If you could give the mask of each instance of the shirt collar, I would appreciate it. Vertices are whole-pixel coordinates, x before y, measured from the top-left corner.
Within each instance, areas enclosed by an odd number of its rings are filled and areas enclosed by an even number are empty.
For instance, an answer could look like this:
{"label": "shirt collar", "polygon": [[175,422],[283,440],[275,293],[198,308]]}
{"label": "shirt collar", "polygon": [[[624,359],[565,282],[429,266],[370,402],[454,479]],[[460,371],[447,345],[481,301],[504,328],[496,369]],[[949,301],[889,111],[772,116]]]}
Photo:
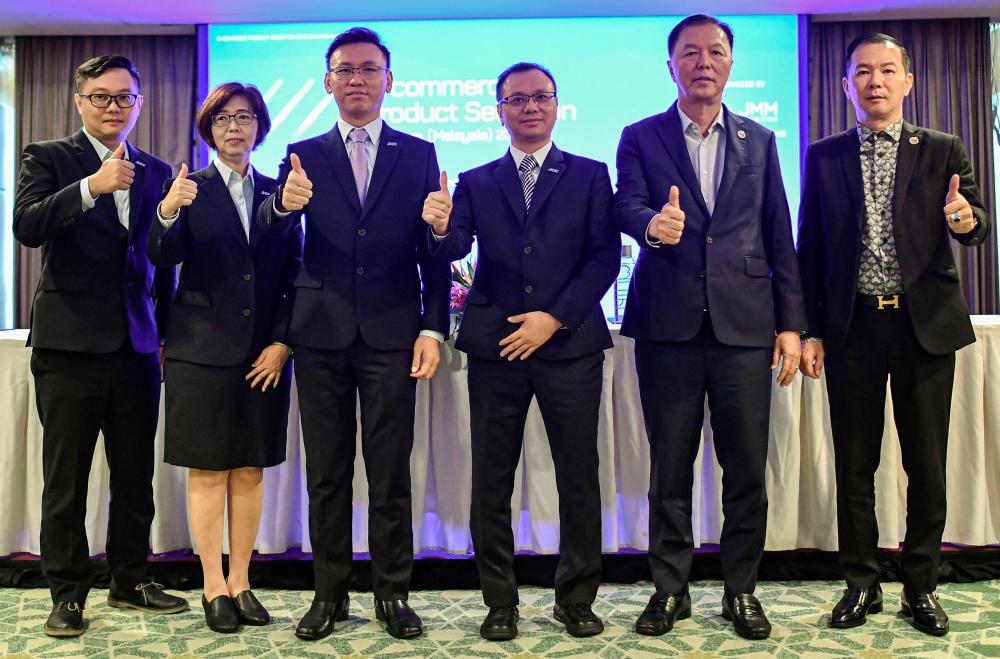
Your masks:
{"label": "shirt collar", "polygon": [[[362,127],[368,134],[369,138],[374,145],[378,146],[381,131],[383,126],[383,121],[381,117],[377,117],[376,119]],[[350,140],[349,133],[356,128],[342,119],[338,119],[338,127],[343,140],[346,144]]]}
{"label": "shirt collar", "polygon": [[[539,169],[544,162],[554,143],[551,140],[531,154],[534,156]],[[509,151],[515,162],[515,168],[519,168],[524,158],[529,154],[511,145]]]}
{"label": "shirt collar", "polygon": [[[105,145],[88,132],[84,126],[82,130],[90,143],[91,143],[102,163],[107,158],[109,153],[112,153],[112,150],[108,149]],[[126,143],[124,159],[129,161],[129,150]]]}
{"label": "shirt collar", "polygon": [[[700,131],[694,121],[682,110],[678,104],[677,108],[681,119],[683,132],[687,133],[692,125],[696,125],[695,132],[701,137]],[[724,116],[724,108],[720,108],[720,110],[710,126],[709,135],[717,126],[719,130],[725,130],[723,118]]]}
{"label": "shirt collar", "polygon": [[[234,170],[224,163],[220,158],[217,157],[212,161],[221,176],[224,183],[228,185],[231,175]],[[248,177],[252,186],[253,184],[253,169],[249,162],[246,176],[241,179],[245,181]]]}
{"label": "shirt collar", "polygon": [[859,141],[863,143],[874,133],[882,132],[888,135],[894,142],[898,142],[901,136],[903,120],[902,118],[880,131],[873,130],[859,123],[857,125],[857,129]]}

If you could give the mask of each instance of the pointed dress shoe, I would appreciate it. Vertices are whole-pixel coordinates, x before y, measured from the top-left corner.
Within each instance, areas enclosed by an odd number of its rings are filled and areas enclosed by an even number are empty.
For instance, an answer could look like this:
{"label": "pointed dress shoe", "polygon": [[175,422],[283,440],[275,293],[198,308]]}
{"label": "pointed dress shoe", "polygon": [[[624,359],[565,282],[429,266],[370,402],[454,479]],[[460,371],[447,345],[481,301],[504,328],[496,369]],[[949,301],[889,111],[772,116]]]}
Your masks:
{"label": "pointed dress shoe", "polygon": [[240,627],[240,616],[233,599],[227,595],[221,595],[214,598],[210,603],[203,594],[202,601],[207,626],[213,631],[219,633],[236,633]]}
{"label": "pointed dress shoe", "polygon": [[295,635],[299,638],[305,640],[318,640],[324,638],[334,631],[334,623],[347,620],[349,609],[349,596],[345,596],[342,601],[336,602],[315,599],[310,608],[297,625]]}
{"label": "pointed dress shoe", "polygon": [[904,586],[901,596],[901,615],[911,618],[911,625],[921,632],[935,636],[943,636],[949,632],[949,618],[940,605],[936,596],[933,592],[927,593],[910,594]]}
{"label": "pointed dress shoe", "polygon": [[131,589],[119,589],[113,583],[108,593],[107,604],[112,607],[123,609],[133,609],[154,614],[174,614],[189,610],[188,600],[166,593],[163,589],[163,585],[150,580],[140,583]]}
{"label": "pointed dress shoe", "polygon": [[376,620],[385,624],[386,630],[391,636],[400,639],[410,639],[421,635],[423,631],[422,622],[418,615],[411,609],[406,600],[402,599],[392,600],[376,600],[375,605]]}
{"label": "pointed dress shoe", "polygon": [[245,590],[237,594],[233,599],[238,612],[240,621],[244,624],[254,626],[262,626],[270,623],[270,616],[267,610],[259,601],[250,590]]}
{"label": "pointed dress shoe", "polygon": [[657,593],[651,597],[643,612],[635,622],[635,631],[640,634],[651,636],[660,636],[672,630],[676,620],[683,620],[691,617],[692,609],[690,596],[688,590],[678,594]]}
{"label": "pointed dress shoe", "polygon": [[772,628],[758,599],[753,594],[746,593],[737,595],[724,597],[722,605],[722,615],[725,620],[733,622],[735,631],[739,636],[751,640],[759,640],[768,638]]}
{"label": "pointed dress shoe", "polygon": [[575,637],[585,637],[599,634],[604,631],[604,625],[600,618],[593,612],[589,603],[577,603],[564,606],[554,605],[553,615],[556,620],[564,624],[568,633]]}
{"label": "pointed dress shoe", "polygon": [[866,588],[859,587],[846,589],[842,597],[833,609],[829,626],[833,628],[852,628],[865,624],[867,615],[879,613],[883,611],[883,596],[879,583]]}
{"label": "pointed dress shoe", "polygon": [[53,604],[52,610],[43,626],[43,630],[46,635],[54,637],[73,637],[82,635],[85,631],[85,626],[82,615],[82,607],[77,602],[58,602]]}
{"label": "pointed dress shoe", "polygon": [[517,624],[519,617],[518,607],[514,606],[502,606],[500,607],[492,607],[480,627],[480,634],[483,639],[498,641],[511,640],[518,635]]}

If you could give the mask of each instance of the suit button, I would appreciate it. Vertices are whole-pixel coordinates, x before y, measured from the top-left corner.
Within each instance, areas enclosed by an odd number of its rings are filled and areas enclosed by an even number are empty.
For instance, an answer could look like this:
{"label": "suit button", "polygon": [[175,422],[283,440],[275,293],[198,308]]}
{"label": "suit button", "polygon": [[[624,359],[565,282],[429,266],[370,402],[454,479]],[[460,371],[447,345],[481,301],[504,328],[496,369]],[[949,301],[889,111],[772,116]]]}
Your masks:
{"label": "suit button", "polygon": [[134,245],[129,245],[128,250],[130,253],[134,253]]}
{"label": "suit button", "polygon": [[530,255],[532,252],[532,247],[530,245],[523,247],[523,253],[526,255]]}
{"label": "suit button", "polygon": [[132,280],[128,280],[127,282],[127,286],[129,287],[133,287],[134,285],[134,281]]}
{"label": "suit button", "polygon": [[248,273],[243,275],[243,280],[246,281],[250,281],[252,276]]}
{"label": "suit button", "polygon": [[360,276],[362,276],[364,273],[364,267],[360,266],[356,268],[356,274]]}
{"label": "suit button", "polygon": [[241,311],[244,317],[248,317],[251,315],[252,311],[250,308],[245,308]]}
{"label": "suit button", "polygon": [[358,229],[357,234],[358,236],[362,237],[366,236],[367,232],[365,228],[362,228]]}
{"label": "suit button", "polygon": [[533,291],[533,286],[529,284],[530,285],[525,286],[524,291],[527,294],[531,294]]}
{"label": "suit button", "polygon": [[709,235],[706,239],[706,243],[709,244],[713,244],[713,238],[710,236]]}
{"label": "suit button", "polygon": [[705,271],[701,271],[698,276],[701,279],[705,279],[706,277],[706,273]]}

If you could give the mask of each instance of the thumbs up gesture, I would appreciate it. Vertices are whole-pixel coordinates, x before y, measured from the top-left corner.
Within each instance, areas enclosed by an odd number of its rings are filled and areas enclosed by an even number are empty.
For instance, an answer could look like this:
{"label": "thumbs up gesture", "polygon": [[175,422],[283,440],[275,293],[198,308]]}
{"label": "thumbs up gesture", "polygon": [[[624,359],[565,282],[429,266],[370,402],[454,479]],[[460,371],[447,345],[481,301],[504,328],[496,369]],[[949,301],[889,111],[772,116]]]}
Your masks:
{"label": "thumbs up gesture", "polygon": [[448,233],[450,213],[452,209],[452,199],[448,187],[447,172],[441,171],[439,181],[439,191],[430,192],[424,202],[422,213],[422,217],[438,236],[444,236]]}
{"label": "thumbs up gesture", "polygon": [[300,159],[295,153],[290,153],[289,158],[291,169],[282,190],[281,205],[285,210],[292,211],[301,210],[309,201],[313,193],[312,190],[313,186],[301,164]]}
{"label": "thumbs up gesture", "polygon": [[680,206],[679,195],[679,188],[672,185],[669,191],[667,203],[663,205],[659,213],[652,218],[647,228],[647,233],[650,238],[669,245],[675,245],[679,243],[683,234],[685,215]]}
{"label": "thumbs up gesture", "polygon": [[945,198],[945,205],[943,210],[949,230],[957,234],[965,234],[974,230],[976,226],[976,220],[971,207],[967,200],[959,191],[961,180],[959,174],[954,174],[951,178],[948,191]]}
{"label": "thumbs up gesture", "polygon": [[188,178],[188,168],[185,162],[181,167],[179,174],[172,184],[160,206],[160,215],[167,220],[176,216],[181,207],[190,206],[197,196],[197,184]]}
{"label": "thumbs up gesture", "polygon": [[129,189],[134,179],[134,164],[125,159],[125,143],[121,142],[109,158],[104,161],[96,173],[88,177],[88,185],[91,196],[95,197],[99,195],[116,191]]}

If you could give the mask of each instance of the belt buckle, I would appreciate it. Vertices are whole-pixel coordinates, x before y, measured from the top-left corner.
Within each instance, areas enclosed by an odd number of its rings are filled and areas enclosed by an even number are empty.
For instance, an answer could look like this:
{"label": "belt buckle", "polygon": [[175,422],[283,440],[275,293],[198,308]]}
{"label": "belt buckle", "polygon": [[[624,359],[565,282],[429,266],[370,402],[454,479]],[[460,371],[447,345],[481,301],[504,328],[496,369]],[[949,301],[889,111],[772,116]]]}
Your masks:
{"label": "belt buckle", "polygon": [[877,296],[878,310],[883,310],[892,308],[895,309],[900,309],[900,301],[898,293],[891,296]]}

